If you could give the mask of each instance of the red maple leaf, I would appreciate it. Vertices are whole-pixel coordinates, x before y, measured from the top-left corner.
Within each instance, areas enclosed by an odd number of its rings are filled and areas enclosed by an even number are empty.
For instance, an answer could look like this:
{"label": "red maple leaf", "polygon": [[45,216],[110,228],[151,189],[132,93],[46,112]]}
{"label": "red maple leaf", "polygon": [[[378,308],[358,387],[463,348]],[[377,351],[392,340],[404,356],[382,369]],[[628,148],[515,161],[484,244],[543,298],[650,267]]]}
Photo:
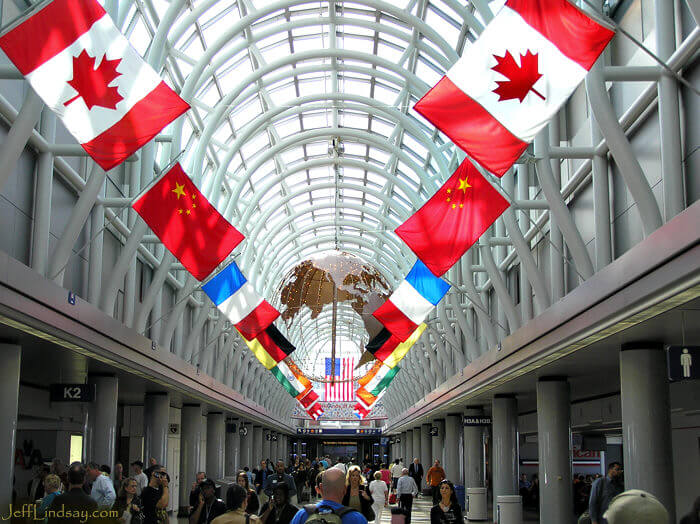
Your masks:
{"label": "red maple leaf", "polygon": [[83,50],[78,57],[73,57],[73,78],[67,83],[79,93],[63,104],[67,106],[82,96],[88,110],[95,105],[116,110],[116,104],[124,99],[119,93],[117,87],[109,87],[109,85],[116,77],[122,74],[116,71],[122,59],[109,60],[105,57],[97,68],[95,68],[96,59]]}
{"label": "red maple leaf", "polygon": [[510,52],[506,51],[505,55],[501,57],[494,55],[498,64],[491,69],[510,79],[505,81],[497,81],[498,87],[492,91],[499,95],[499,101],[518,98],[521,104],[530,90],[544,100],[546,98],[532,86],[543,76],[538,71],[538,54],[533,54],[529,49],[525,55],[520,55],[521,66],[518,66]]}

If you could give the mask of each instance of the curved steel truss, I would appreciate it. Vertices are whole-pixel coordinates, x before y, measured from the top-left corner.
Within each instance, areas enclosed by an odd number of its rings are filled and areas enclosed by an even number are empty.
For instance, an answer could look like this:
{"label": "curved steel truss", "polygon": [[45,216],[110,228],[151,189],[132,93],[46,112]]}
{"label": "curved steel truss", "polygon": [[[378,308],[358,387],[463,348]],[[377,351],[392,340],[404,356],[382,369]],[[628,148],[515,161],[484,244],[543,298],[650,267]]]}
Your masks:
{"label": "curved steel truss", "polygon": [[[478,36],[503,1],[409,0],[398,1],[240,0],[105,0],[104,5],[121,31],[193,108],[120,168],[107,174],[86,159],[77,144],[63,143],[64,131],[30,89],[20,105],[7,94],[23,81],[11,65],[1,66],[6,90],[0,89],[0,112],[11,128],[0,148],[0,189],[12,175],[26,147],[36,152],[33,227],[29,262],[37,272],[65,285],[66,275],[83,247],[88,269],[81,289],[88,300],[283,418],[291,413],[293,400],[276,384],[197,289],[195,280],[186,274],[127,204],[168,162],[179,157],[199,187],[247,238],[236,260],[260,292],[274,302],[276,287],[292,266],[316,253],[343,250],[374,266],[394,285],[404,277],[415,257],[392,231],[424,202],[452,172],[464,155],[411,108]],[[395,416],[558,300],[692,202],[685,159],[696,146],[685,137],[693,119],[683,117],[683,96],[693,96],[654,62],[619,36],[558,116],[538,137],[525,159],[501,179],[502,189],[513,205],[446,276],[454,286],[429,320],[429,328],[407,357],[384,399],[389,416]],[[691,71],[700,41],[697,21],[682,3],[656,0],[649,32],[638,35],[675,71]],[[311,331],[304,342],[315,352],[330,336],[330,322],[300,315],[287,334],[295,342]],[[55,218],[51,188],[54,177],[77,195],[51,249],[49,240]],[[363,327],[357,315],[342,313],[341,334],[363,342]],[[654,163],[641,153],[635,133],[653,137],[661,162]],[[104,224],[120,245],[115,260],[104,260]],[[633,23],[617,12],[620,24]]]}

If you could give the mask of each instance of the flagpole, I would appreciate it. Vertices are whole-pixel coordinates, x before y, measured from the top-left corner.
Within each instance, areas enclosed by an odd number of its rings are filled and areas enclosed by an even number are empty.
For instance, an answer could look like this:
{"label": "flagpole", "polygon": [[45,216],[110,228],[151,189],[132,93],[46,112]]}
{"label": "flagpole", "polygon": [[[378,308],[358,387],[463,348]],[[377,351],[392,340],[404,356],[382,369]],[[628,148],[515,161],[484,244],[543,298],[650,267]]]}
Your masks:
{"label": "flagpole", "polygon": [[603,21],[613,29],[626,37],[662,67],[665,71],[671,75],[678,81],[694,92],[695,94],[700,95],[700,90],[689,82],[679,73],[675,71],[665,62],[635,37],[618,24],[610,17],[600,12],[598,8],[593,3],[588,0],[580,0],[594,11],[586,13],[589,15],[594,14],[603,19]]}
{"label": "flagpole", "polygon": [[5,34],[19,25],[27,19],[33,16],[34,12],[38,11],[42,9],[54,0],[43,0],[34,4],[33,4],[19,15],[15,17],[9,22],[7,24],[3,24],[0,28],[0,37],[5,35]]}
{"label": "flagpole", "polygon": [[[148,184],[134,197],[130,200],[129,206],[133,205],[133,203],[137,201],[154,186],[167,174],[178,161],[183,154],[187,150],[183,149],[172,159],[169,162],[164,168],[160,169],[159,173],[155,176],[153,180]],[[185,171],[186,176],[191,179]]]}

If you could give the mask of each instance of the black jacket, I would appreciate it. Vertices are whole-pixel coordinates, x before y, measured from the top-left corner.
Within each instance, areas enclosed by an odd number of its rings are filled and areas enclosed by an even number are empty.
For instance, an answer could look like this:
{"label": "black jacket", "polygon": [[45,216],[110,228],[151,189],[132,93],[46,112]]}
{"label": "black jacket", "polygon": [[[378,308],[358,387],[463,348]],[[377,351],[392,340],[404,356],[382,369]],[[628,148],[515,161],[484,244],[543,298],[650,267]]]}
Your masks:
{"label": "black jacket", "polygon": [[[416,468],[415,463],[411,463],[409,467],[409,475],[415,479],[420,479],[423,477],[423,473],[424,473],[422,465],[419,463]],[[418,487],[419,487],[420,490],[420,484]],[[418,485],[418,480],[417,483]]]}
{"label": "black jacket", "polygon": [[[366,499],[360,494],[359,498],[361,505],[361,512],[364,517],[369,521],[374,519],[374,512],[372,508],[373,500],[371,494],[368,489],[368,486],[365,485],[360,487],[362,491],[366,492],[369,498],[370,499]],[[350,486],[346,487],[346,492],[342,500],[342,504],[345,506],[348,506],[350,501]]]}
{"label": "black jacket", "polygon": [[[48,519],[48,523],[53,524],[73,524],[84,523],[87,516],[87,522],[98,522],[97,515],[92,514],[98,509],[96,501],[89,496],[85,494],[81,488],[74,488],[67,492],[54,498],[47,512]],[[67,513],[75,518],[66,518]]]}
{"label": "black jacket", "polygon": [[430,524],[463,524],[463,516],[461,508],[459,504],[453,503],[447,512],[443,512],[438,503],[431,508],[430,517]]}

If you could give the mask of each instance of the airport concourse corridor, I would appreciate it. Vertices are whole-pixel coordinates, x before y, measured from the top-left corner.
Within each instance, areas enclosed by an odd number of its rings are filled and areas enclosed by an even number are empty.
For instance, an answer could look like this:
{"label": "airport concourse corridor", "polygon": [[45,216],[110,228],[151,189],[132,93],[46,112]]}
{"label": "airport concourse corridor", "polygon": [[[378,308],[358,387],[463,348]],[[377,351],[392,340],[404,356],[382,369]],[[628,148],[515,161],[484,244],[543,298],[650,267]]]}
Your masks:
{"label": "airport concourse corridor", "polygon": [[[383,511],[376,524],[524,524],[690,524],[700,522],[700,14],[698,0],[1,0],[0,5],[0,522],[159,524],[370,524],[387,496],[412,513]],[[301,506],[318,503],[317,488],[326,502],[317,511],[296,513]]]}

